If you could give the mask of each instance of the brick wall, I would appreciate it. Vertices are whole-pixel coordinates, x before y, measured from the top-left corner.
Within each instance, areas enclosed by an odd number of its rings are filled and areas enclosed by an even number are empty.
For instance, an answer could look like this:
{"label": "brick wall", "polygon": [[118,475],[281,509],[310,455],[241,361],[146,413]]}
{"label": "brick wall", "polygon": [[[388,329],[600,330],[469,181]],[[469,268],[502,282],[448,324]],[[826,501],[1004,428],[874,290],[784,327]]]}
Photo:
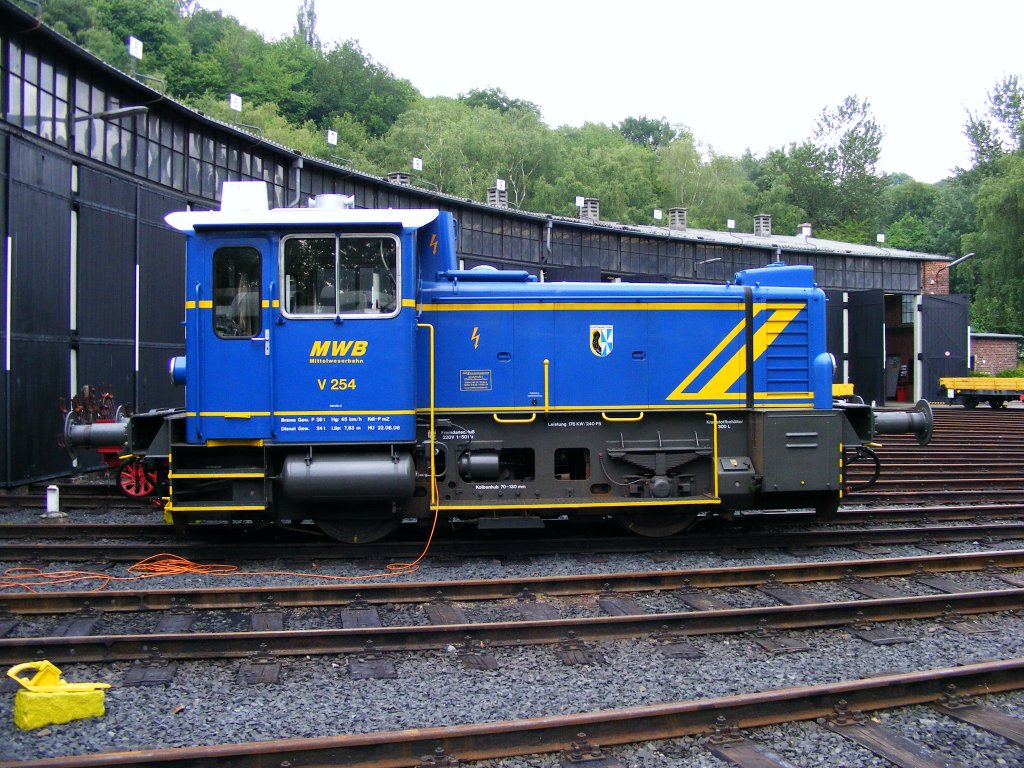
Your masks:
{"label": "brick wall", "polygon": [[1017,364],[1017,349],[1018,345],[1016,339],[989,339],[973,337],[972,342],[972,351],[974,358],[974,372],[993,374],[1016,368]]}
{"label": "brick wall", "polygon": [[921,262],[921,274],[922,292],[926,294],[949,294],[949,275],[948,262],[936,262]]}

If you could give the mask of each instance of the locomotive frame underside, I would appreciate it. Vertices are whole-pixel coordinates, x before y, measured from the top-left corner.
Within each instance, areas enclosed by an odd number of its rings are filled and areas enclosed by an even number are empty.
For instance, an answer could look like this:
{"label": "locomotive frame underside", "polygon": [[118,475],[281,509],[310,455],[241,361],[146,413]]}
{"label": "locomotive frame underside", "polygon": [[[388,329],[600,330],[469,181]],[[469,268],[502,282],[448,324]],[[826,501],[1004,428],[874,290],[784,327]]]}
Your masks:
{"label": "locomotive frame underside", "polygon": [[428,524],[432,519],[474,521],[481,528],[530,528],[556,517],[611,516],[633,532],[651,536],[670,535],[692,526],[701,516],[745,510],[813,507],[823,516],[835,512],[843,493],[843,444],[861,444],[846,411],[733,409],[718,412],[684,409],[630,413],[572,412],[524,414],[446,413],[436,418],[432,442],[429,416],[419,417],[416,443],[283,445],[259,440],[223,440],[196,446],[185,441],[183,418],[170,418],[170,501],[166,510],[178,526],[199,518],[284,522],[312,519],[333,538],[353,543],[372,541],[388,535],[406,519]]}

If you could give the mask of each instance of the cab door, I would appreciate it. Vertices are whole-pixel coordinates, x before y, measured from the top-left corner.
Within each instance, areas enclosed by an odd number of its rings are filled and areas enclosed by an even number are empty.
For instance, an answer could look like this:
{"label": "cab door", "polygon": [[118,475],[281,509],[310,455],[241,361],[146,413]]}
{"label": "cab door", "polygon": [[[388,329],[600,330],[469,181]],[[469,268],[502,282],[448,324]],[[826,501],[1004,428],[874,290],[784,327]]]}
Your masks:
{"label": "cab door", "polygon": [[402,255],[411,253],[410,239],[391,231],[364,228],[290,233],[282,237],[280,251],[280,302],[274,311],[273,388],[274,407],[273,440],[282,443],[392,443],[415,439],[415,313],[413,300],[401,300]]}
{"label": "cab door", "polygon": [[199,262],[207,268],[189,285],[193,295],[188,297],[196,305],[195,341],[189,345],[197,361],[199,375],[191,379],[197,390],[190,399],[194,403],[196,437],[200,440],[223,439],[262,439],[270,436],[272,404],[271,381],[271,325],[269,319],[270,274],[273,268],[273,242],[263,238],[210,238],[196,244],[206,252]]}

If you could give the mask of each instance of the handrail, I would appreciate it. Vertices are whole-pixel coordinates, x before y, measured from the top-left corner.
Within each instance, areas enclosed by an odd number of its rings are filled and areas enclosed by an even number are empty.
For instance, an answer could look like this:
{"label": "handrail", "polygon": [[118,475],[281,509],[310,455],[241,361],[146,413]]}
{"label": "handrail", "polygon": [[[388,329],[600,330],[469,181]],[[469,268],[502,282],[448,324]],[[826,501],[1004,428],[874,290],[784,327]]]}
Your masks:
{"label": "handrail", "polygon": [[266,316],[263,318],[261,308],[261,319],[265,324],[265,354],[270,356],[268,378],[270,419],[269,420],[269,428],[271,436],[275,437],[277,433],[275,426],[275,406],[276,396],[274,383],[275,373],[276,339],[271,347],[271,328],[275,325],[272,321],[274,312],[273,303],[276,292],[276,281],[271,281]]}
{"label": "handrail", "polygon": [[417,327],[429,329],[429,347],[430,351],[429,358],[429,422],[430,488],[431,506],[436,511],[439,507],[439,495],[437,491],[435,456],[435,367],[434,326],[429,323],[417,323]]}
{"label": "handrail", "polygon": [[[195,308],[194,323],[196,351],[197,364],[202,365],[202,342],[203,330],[201,326],[202,320],[200,310],[201,283],[197,281],[194,288],[195,292]],[[196,397],[196,434],[198,439],[203,439],[202,424],[202,417],[204,390],[202,383],[204,377],[200,376],[196,378],[198,391]],[[186,316],[186,335],[188,330],[188,325]]]}
{"label": "handrail", "polygon": [[707,412],[704,414],[712,419],[712,472],[714,487],[714,498],[719,500],[718,458],[718,428],[717,430],[718,419],[717,414],[713,412]]}
{"label": "handrail", "polygon": [[638,422],[643,420],[645,415],[644,411],[639,411],[637,416],[633,417],[622,417],[612,416],[602,410],[601,415],[602,419],[609,422]]}
{"label": "handrail", "polygon": [[545,358],[543,362],[544,399],[544,413],[550,413],[549,396],[549,378],[550,360]]}
{"label": "handrail", "polygon": [[529,418],[523,419],[502,419],[498,413],[492,414],[493,418],[497,423],[504,424],[528,424],[534,422],[538,416],[535,412],[530,414]]}

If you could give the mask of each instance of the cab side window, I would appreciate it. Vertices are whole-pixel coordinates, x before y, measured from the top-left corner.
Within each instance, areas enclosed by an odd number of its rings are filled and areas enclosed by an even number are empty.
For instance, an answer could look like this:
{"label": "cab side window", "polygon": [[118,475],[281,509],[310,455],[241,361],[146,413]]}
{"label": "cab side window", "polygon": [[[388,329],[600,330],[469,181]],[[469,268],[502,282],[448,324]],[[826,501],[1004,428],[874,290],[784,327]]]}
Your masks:
{"label": "cab side window", "polygon": [[214,328],[218,337],[227,339],[236,338],[250,338],[262,333],[261,293],[261,256],[256,248],[245,246],[230,246],[219,248],[213,258],[213,306]]}
{"label": "cab side window", "polygon": [[397,256],[395,239],[344,236],[340,239],[338,276],[339,280],[339,311],[343,313],[390,314],[396,309],[396,290],[395,277]]}
{"label": "cab side window", "polygon": [[397,291],[398,242],[394,236],[334,235],[330,236],[293,236],[285,240],[283,250],[284,310],[288,315],[381,316],[394,314],[398,310]]}
{"label": "cab side window", "polygon": [[284,252],[285,310],[288,314],[315,315],[336,315],[335,299],[337,279],[335,274],[336,252],[336,240],[334,236],[324,237],[312,237],[290,238],[285,241]]}

